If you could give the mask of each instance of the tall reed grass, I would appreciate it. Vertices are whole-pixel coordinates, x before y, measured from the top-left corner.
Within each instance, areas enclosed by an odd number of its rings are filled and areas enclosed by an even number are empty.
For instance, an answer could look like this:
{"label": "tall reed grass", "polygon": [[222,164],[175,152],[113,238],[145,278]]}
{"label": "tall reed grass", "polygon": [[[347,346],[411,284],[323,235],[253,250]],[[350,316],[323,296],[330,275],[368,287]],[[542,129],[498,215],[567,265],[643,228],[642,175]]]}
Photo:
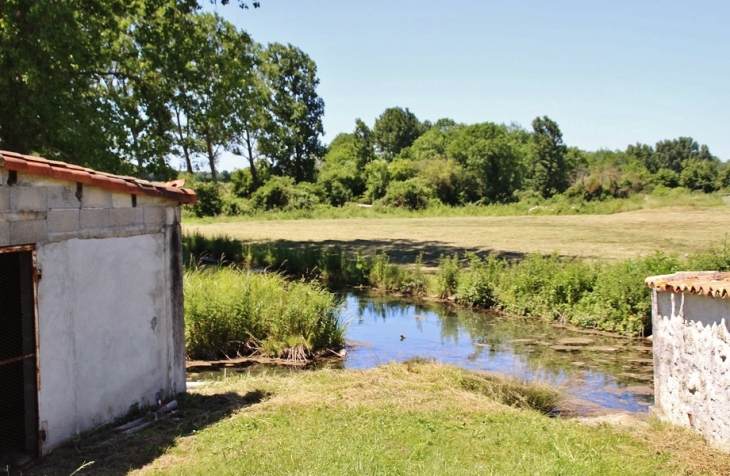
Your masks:
{"label": "tall reed grass", "polygon": [[339,306],[335,295],[314,284],[288,280],[276,273],[256,273],[232,267],[207,266],[191,268],[185,272],[184,280],[186,335],[186,351],[189,358],[214,358],[260,353],[264,355],[297,360],[302,360],[328,349],[338,350],[344,345],[345,326],[339,319]]}
{"label": "tall reed grass", "polygon": [[730,271],[730,243],[727,238],[707,251],[681,257],[658,252],[647,256],[616,262],[591,262],[554,255],[530,255],[520,260],[501,260],[491,256],[481,257],[471,253],[441,257],[436,275],[430,279],[421,272],[420,257],[412,269],[393,264],[385,253],[378,253],[373,256],[349,255],[342,249],[307,246],[294,249],[275,243],[245,244],[226,238],[209,238],[194,234],[183,237],[186,251],[196,256],[204,255],[221,256],[250,268],[263,267],[307,280],[317,280],[329,286],[352,285],[368,285],[388,291],[416,295],[426,294],[451,299],[465,306],[495,308],[511,313],[565,322],[585,327],[617,332],[628,335],[639,335],[651,332],[651,307],[650,290],[643,284],[647,276],[672,273],[684,269]]}

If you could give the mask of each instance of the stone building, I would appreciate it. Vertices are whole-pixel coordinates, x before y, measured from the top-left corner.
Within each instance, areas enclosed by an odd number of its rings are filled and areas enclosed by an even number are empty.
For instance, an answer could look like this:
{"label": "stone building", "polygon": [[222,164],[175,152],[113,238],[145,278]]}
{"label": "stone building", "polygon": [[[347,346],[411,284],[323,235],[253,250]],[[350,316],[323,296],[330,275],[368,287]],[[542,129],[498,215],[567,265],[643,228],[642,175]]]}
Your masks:
{"label": "stone building", "polygon": [[702,272],[684,272],[671,275],[651,277],[645,281],[653,290],[653,328],[655,399],[654,412],[660,417],[678,425],[692,428],[704,436],[712,444],[730,452],[730,354],[730,273]]}
{"label": "stone building", "polygon": [[132,405],[146,406],[185,390],[184,339],[180,204],[196,202],[194,192],[181,188],[182,183],[156,183],[103,173],[70,164],[0,151],[0,383],[0,468],[42,455],[72,437],[127,413]]}

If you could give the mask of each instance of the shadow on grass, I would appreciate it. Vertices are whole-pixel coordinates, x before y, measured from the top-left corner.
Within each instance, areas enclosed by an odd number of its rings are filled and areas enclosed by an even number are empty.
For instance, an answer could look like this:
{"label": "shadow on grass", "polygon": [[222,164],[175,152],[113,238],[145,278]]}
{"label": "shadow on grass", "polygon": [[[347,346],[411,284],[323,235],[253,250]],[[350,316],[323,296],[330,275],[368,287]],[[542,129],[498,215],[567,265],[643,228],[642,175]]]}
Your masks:
{"label": "shadow on grass", "polygon": [[[493,253],[497,258],[510,259],[521,259],[525,257],[526,253],[498,251],[487,248],[471,247],[467,248],[453,245],[445,242],[397,239],[389,240],[365,240],[357,239],[349,241],[338,240],[308,241],[277,240],[270,243],[276,246],[292,249],[297,249],[309,247],[338,247],[350,255],[354,255],[358,252],[367,256],[371,256],[377,253],[385,252],[392,263],[403,264],[413,264],[418,256],[423,252],[423,263],[428,266],[438,266],[439,256],[451,256],[457,252],[462,259],[466,252],[471,252],[483,257]],[[247,244],[254,242],[243,242]]]}
{"label": "shadow on grass", "polygon": [[212,395],[186,394],[178,396],[178,412],[154,422],[150,427],[132,435],[125,436],[114,432],[114,428],[133,417],[128,418],[86,434],[37,461],[31,467],[24,470],[9,473],[26,476],[53,475],[125,475],[152,462],[175,444],[176,438],[190,435],[227,417],[238,409],[259,403],[271,394],[260,390],[255,390],[242,395],[231,392]]}

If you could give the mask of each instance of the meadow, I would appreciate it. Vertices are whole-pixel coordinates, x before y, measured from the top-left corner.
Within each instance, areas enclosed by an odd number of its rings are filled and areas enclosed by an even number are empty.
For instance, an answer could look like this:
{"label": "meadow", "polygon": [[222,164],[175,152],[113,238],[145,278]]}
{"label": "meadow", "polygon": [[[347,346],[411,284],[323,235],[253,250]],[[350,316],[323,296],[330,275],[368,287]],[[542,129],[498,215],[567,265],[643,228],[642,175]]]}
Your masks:
{"label": "meadow", "polygon": [[224,236],[246,242],[276,241],[289,248],[310,244],[335,245],[348,251],[370,254],[384,250],[394,262],[413,263],[417,254],[424,253],[424,262],[429,263],[444,255],[467,251],[515,256],[533,253],[552,254],[595,260],[617,260],[651,254],[658,250],[682,255],[704,250],[723,239],[730,230],[730,206],[675,206],[659,208],[645,208],[621,213],[607,214],[486,216],[416,217],[366,217],[284,220],[258,220],[184,221],[183,228],[186,233],[196,232],[209,237]]}

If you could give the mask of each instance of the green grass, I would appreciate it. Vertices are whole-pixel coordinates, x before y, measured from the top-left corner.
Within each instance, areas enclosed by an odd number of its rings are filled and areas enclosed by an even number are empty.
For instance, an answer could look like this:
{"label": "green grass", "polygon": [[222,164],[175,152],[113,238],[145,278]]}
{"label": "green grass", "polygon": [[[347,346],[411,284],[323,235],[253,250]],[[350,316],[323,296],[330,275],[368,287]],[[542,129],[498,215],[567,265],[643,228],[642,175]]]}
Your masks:
{"label": "green grass", "polygon": [[342,207],[319,205],[312,209],[284,211],[254,211],[245,215],[198,218],[189,210],[184,213],[185,222],[193,224],[229,223],[247,221],[364,218],[416,218],[439,217],[483,217],[597,214],[611,214],[644,209],[650,209],[674,206],[717,206],[725,204],[722,193],[690,193],[685,190],[678,189],[662,195],[636,195],[628,198],[586,202],[573,200],[558,196],[548,200],[536,199],[504,204],[478,205],[470,205],[455,207],[440,205],[418,210],[411,210],[380,205],[364,206],[354,203],[349,203]]}
{"label": "green grass", "polygon": [[524,398],[514,402],[504,395],[513,395],[510,381],[477,374],[455,367],[428,363],[411,362],[402,364],[391,364],[365,371],[342,371],[326,370],[279,375],[265,374],[229,378],[198,389],[181,399],[177,420],[167,419],[132,437],[88,440],[82,438],[72,446],[56,451],[28,474],[69,474],[86,460],[95,462],[79,474],[172,474],[198,475],[217,474],[245,475],[278,474],[325,475],[362,474],[446,475],[457,474],[626,475],[729,474],[730,457],[708,447],[701,437],[670,426],[653,423],[620,428],[607,425],[589,426],[576,421],[547,417],[540,412],[526,407]]}
{"label": "green grass", "polygon": [[345,326],[339,320],[338,305],[334,295],[314,284],[288,280],[275,273],[255,273],[231,267],[216,267],[190,268],[184,275],[186,352],[189,358],[216,358],[259,353],[268,356],[301,360],[328,349],[340,349],[344,344]]}

